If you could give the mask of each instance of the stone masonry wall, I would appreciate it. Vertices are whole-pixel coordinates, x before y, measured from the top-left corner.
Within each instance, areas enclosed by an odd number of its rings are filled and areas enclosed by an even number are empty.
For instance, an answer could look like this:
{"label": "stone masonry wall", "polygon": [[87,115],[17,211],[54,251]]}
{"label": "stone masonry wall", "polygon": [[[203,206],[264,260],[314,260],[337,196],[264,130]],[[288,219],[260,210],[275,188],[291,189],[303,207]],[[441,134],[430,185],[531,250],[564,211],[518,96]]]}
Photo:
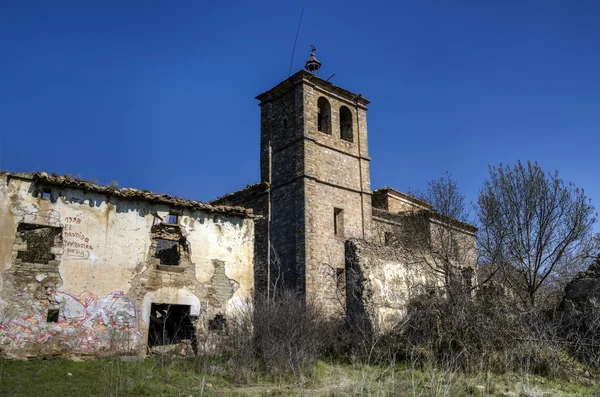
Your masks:
{"label": "stone masonry wall", "polygon": [[[305,130],[305,165],[306,184],[304,193],[306,204],[306,232],[305,236],[307,247],[306,272],[307,292],[308,298],[320,303],[330,313],[345,313],[345,286],[344,241],[349,238],[371,238],[371,196],[369,172],[369,161],[367,149],[366,110],[363,106],[357,106],[348,98],[341,97],[320,87],[318,83],[304,85]],[[318,131],[317,126],[319,97],[324,97],[329,101],[331,108],[331,134]],[[353,141],[349,142],[340,138],[339,111],[341,106],[346,106],[352,112]],[[342,226],[336,235],[334,228],[334,213],[336,209],[341,210]]]}
{"label": "stone masonry wall", "polygon": [[[271,279],[281,281],[289,288],[296,289],[334,311],[343,310],[344,247],[342,242],[348,237],[371,238],[371,196],[366,121],[366,100],[306,72],[302,71],[257,97],[261,102],[261,181],[270,185],[271,231]],[[318,131],[318,100],[320,96],[326,97],[330,104],[331,134]],[[341,139],[340,110],[345,105],[350,111],[353,133],[351,141]],[[343,211],[343,231],[334,232],[334,207]],[[235,204],[251,206],[236,200]],[[232,203],[218,199],[218,203]],[[268,212],[260,212],[266,218]]]}
{"label": "stone masonry wall", "polygon": [[[303,185],[304,158],[302,137],[304,118],[301,86],[292,79],[286,82],[284,89],[277,92],[261,103],[261,181],[270,184],[271,204],[270,238],[271,260],[270,274],[272,288],[280,289],[284,283],[289,288],[304,292],[305,286],[305,246],[303,237],[305,220],[304,215]],[[269,144],[271,154],[269,159]]]}
{"label": "stone masonry wall", "polygon": [[373,193],[373,207],[379,209],[386,211],[393,214],[410,211],[428,209],[433,209],[430,204],[404,193],[399,192],[387,187],[376,189]]}

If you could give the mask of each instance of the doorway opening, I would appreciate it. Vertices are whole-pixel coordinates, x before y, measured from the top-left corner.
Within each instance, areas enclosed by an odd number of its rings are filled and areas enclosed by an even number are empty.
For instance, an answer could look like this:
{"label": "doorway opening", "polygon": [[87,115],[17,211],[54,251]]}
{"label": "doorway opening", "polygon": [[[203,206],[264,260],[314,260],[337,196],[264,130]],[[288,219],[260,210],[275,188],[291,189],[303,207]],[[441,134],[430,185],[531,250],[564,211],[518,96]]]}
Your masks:
{"label": "doorway opening", "polygon": [[190,305],[185,305],[157,303],[152,303],[151,307],[148,336],[148,347],[176,344],[184,340],[190,340],[195,351],[197,347],[195,331],[193,324],[193,318],[190,314]]}

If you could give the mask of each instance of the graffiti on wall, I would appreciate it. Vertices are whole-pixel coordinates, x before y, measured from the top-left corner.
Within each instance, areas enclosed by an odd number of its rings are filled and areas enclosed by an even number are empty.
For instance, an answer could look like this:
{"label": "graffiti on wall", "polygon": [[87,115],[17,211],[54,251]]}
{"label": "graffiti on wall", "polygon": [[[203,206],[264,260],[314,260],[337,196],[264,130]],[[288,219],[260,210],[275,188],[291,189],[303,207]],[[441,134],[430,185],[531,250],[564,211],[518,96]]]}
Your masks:
{"label": "graffiti on wall", "polygon": [[78,259],[87,259],[90,257],[90,253],[94,248],[88,237],[81,228],[81,218],[68,216],[63,219],[63,239],[64,253],[67,258]]}
{"label": "graffiti on wall", "polygon": [[67,216],[61,219],[61,215],[57,210],[39,210],[23,212],[21,222],[33,224],[43,224],[56,227],[61,227],[63,230],[63,254],[65,260],[86,260],[93,256],[94,245],[93,245],[82,226],[82,218],[78,216]]}
{"label": "graffiti on wall", "polygon": [[[85,292],[79,296],[72,295],[65,292],[55,291],[52,298],[60,307],[58,322],[47,322],[48,306],[44,305],[31,306],[32,298],[23,293],[19,297],[25,307],[29,307],[29,313],[21,317],[6,319],[0,326],[0,337],[9,339],[17,345],[28,343],[42,344],[51,340],[57,340],[68,347],[72,352],[85,352],[113,348],[116,341],[120,344],[120,348],[133,348],[143,342],[143,337],[140,331],[140,312],[134,303],[120,291],[112,292],[101,298],[89,292]],[[123,342],[128,342],[131,346],[123,346]]]}

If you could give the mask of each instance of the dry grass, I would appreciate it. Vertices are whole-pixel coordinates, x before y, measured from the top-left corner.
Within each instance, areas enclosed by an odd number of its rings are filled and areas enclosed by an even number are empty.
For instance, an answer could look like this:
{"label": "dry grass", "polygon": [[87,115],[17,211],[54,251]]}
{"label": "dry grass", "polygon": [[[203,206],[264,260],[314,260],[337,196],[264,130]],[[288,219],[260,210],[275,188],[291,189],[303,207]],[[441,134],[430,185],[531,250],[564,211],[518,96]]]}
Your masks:
{"label": "dry grass", "polygon": [[46,360],[3,362],[0,383],[0,395],[5,396],[148,396],[413,396],[429,397],[450,396],[507,396],[512,392],[516,396],[540,395],[544,392],[551,392],[550,396],[592,396],[596,391],[592,386],[564,381],[551,381],[542,377],[511,373],[500,375],[489,373],[466,374],[454,371],[443,371],[433,368],[414,369],[411,365],[401,363],[395,366],[367,365],[347,363],[319,362],[314,365],[310,377],[301,379],[290,379],[283,382],[271,382],[266,374],[247,384],[236,384],[231,370],[226,364],[217,360],[210,363],[205,374],[195,359],[183,358],[173,360],[166,364],[155,359],[149,358],[139,362],[127,362],[116,359],[93,362],[53,361]]}

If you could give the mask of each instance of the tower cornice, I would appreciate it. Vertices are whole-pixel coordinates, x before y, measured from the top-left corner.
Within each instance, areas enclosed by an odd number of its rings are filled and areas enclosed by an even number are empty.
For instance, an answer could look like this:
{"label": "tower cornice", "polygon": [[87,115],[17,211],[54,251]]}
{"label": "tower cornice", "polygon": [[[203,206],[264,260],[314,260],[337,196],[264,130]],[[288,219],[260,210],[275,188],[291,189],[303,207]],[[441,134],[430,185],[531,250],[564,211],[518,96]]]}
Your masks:
{"label": "tower cornice", "polygon": [[273,88],[260,94],[256,98],[263,104],[271,101],[279,97],[290,90],[298,84],[308,84],[316,87],[326,92],[334,95],[345,101],[358,106],[366,110],[366,106],[371,102],[360,94],[355,94],[349,91],[339,87],[312,74],[305,70],[300,70],[300,71],[291,76],[287,79],[283,81]]}

